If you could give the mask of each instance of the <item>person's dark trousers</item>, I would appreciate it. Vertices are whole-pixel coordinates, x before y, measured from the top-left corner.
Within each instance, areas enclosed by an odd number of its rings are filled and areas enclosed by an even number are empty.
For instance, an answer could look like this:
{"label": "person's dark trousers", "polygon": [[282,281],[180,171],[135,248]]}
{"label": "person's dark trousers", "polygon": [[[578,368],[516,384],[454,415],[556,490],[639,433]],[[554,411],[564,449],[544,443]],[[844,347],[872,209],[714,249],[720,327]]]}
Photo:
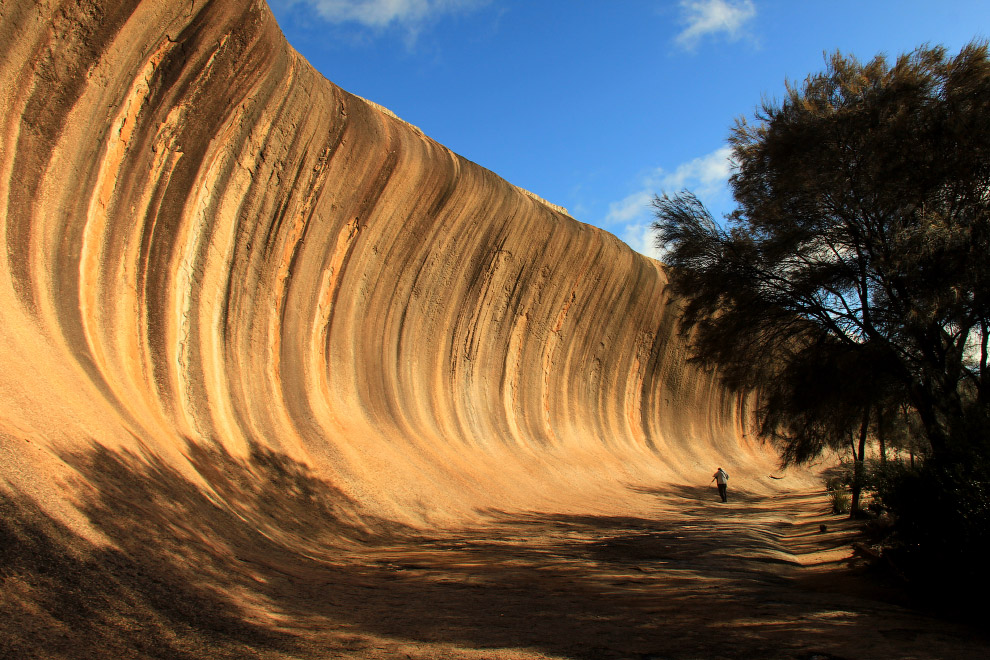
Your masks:
{"label": "person's dark trousers", "polygon": [[722,502],[727,502],[727,484],[718,484],[718,489]]}

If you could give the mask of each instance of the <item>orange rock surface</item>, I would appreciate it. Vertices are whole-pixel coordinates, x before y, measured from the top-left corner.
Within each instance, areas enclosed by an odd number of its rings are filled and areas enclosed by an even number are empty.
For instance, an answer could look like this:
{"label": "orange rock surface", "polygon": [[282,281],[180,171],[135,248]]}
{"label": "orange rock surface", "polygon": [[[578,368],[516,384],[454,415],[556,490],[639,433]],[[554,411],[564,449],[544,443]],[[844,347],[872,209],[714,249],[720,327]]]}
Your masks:
{"label": "orange rock surface", "polygon": [[194,454],[216,450],[251,467],[261,450],[293,460],[339,490],[338,514],[361,526],[365,515],[427,527],[471,518],[486,510],[611,510],[636,484],[705,483],[718,463],[733,467],[736,488],[766,489],[773,458],[745,437],[745,403],[688,363],[661,265],[634,252],[610,234],[582,223],[433,141],[415,127],[328,82],[288,46],[266,5],[258,1],[9,2],[2,13],[0,200],[4,249],[0,256],[4,478],[18,491],[64,494],[72,479],[65,455],[99,447],[163,461],[208,490],[213,479]]}
{"label": "orange rock surface", "polygon": [[[755,658],[980,657],[986,640],[889,602],[846,568],[854,524],[832,519],[810,473],[792,470],[771,480],[777,457],[751,434],[747,398],[721,389],[715,376],[691,366],[661,265],[442,146],[384,109],[333,86],[289,47],[264,2],[243,0],[1,0],[0,5],[0,504],[0,658],[220,658],[491,659],[725,657]],[[729,505],[722,506],[708,482],[718,464],[730,472]]]}

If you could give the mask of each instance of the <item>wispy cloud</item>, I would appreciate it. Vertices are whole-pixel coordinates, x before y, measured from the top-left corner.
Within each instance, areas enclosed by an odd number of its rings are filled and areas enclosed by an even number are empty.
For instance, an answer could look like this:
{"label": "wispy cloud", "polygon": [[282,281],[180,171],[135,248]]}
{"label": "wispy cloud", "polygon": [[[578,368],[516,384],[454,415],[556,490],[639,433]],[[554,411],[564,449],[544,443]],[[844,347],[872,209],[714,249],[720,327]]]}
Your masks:
{"label": "wispy cloud", "polygon": [[731,148],[727,146],[723,147],[709,154],[679,165],[674,172],[663,176],[660,180],[660,187],[662,191],[675,192],[687,188],[692,190],[699,198],[712,197],[726,189],[726,185],[732,169]]}
{"label": "wispy cloud", "polygon": [[718,219],[731,205],[731,197],[728,187],[728,179],[732,171],[731,150],[727,145],[715,151],[681,164],[672,171],[657,168],[642,178],[639,189],[622,199],[610,204],[608,212],[602,224],[613,229],[627,244],[640,252],[659,259],[661,255],[653,244],[654,236],[651,225],[654,220],[650,203],[655,194],[676,193],[686,189],[694,193]]}
{"label": "wispy cloud", "polygon": [[610,204],[608,213],[604,221],[604,225],[611,226],[641,218],[648,213],[650,202],[656,190],[647,183],[645,187],[619,201]]}
{"label": "wispy cloud", "polygon": [[624,227],[619,237],[624,242],[631,247],[635,251],[658,260],[663,261],[663,252],[656,244],[656,236],[650,224],[640,223],[638,224],[631,224]]}
{"label": "wispy cloud", "polygon": [[331,23],[355,23],[371,28],[382,28],[398,26],[408,29],[418,29],[423,23],[446,14],[469,11],[488,4],[491,0],[289,0],[289,4],[302,4],[310,6],[319,16]]}
{"label": "wispy cloud", "polygon": [[687,26],[676,38],[677,44],[689,50],[694,48],[705,36],[724,34],[729,40],[735,40],[746,34],[745,29],[748,22],[756,16],[756,8],[752,0],[680,0],[681,21]]}

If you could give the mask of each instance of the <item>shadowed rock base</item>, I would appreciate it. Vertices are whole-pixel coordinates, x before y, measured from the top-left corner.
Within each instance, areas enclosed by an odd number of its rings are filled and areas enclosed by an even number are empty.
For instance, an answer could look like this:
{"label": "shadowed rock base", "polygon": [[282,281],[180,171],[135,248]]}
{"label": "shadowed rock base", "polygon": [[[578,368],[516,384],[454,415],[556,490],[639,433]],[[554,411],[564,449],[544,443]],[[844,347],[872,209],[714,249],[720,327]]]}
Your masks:
{"label": "shadowed rock base", "polygon": [[[0,529],[4,593],[0,607],[3,657],[266,658],[679,658],[765,658],[978,657],[986,643],[969,630],[911,611],[897,602],[898,595],[849,556],[854,529],[848,521],[828,516],[823,495],[737,495],[737,504],[725,508],[704,488],[660,488],[639,494],[654,505],[650,516],[489,512],[485,524],[422,531],[379,521],[376,532],[359,531],[333,513],[340,494],[293,461],[264,452],[242,462],[216,451],[196,457],[205,472],[223,471],[218,484],[222,505],[166,465],[143,465],[131,455],[96,449],[65,458],[93,490],[81,509],[110,544],[91,543],[55,521],[26,497],[4,496]],[[822,519],[831,519],[832,532],[817,531]]]}

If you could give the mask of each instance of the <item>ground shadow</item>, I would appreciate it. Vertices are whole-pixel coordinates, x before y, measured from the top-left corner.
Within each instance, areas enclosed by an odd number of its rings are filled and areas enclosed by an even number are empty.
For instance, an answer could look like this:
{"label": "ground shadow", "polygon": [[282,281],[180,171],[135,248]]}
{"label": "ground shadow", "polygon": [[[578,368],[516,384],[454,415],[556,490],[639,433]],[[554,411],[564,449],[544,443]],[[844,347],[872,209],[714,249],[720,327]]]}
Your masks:
{"label": "ground shadow", "polygon": [[331,557],[335,547],[394,535],[401,527],[369,516],[356,521],[353,504],[329,483],[314,476],[305,465],[259,446],[243,461],[218,448],[186,444],[190,461],[210,486],[206,490],[163,461],[94,445],[91,451],[62,456],[95,494],[79,506],[94,527],[113,544],[104,548],[82,539],[22,495],[0,492],[0,577],[3,581],[0,657],[45,657],[85,658],[134,657],[191,660],[207,657],[266,657],[299,651],[298,637],[273,625],[263,615],[269,603],[282,596],[271,588],[269,574],[291,569],[309,549]]}
{"label": "ground shadow", "polygon": [[[15,493],[2,500],[3,657],[258,658],[392,657],[456,657],[455,649],[527,649],[568,658],[817,657],[939,657],[946,645],[964,655],[984,642],[877,601],[808,590],[794,575],[801,570],[784,549],[783,535],[796,532],[792,523],[756,518],[786,503],[737,492],[733,508],[712,503],[707,489],[658,489],[652,494],[678,503],[677,514],[666,519],[488,511],[488,525],[426,534],[383,520],[357,516],[358,510],[337,488],[286,456],[258,448],[245,460],[190,443],[187,454],[209,487],[200,487],[163,462],[96,446],[89,452],[65,457],[94,493],[80,508],[113,545],[103,549],[76,536]],[[897,637],[908,628],[915,631],[910,641]]]}
{"label": "ground shadow", "polygon": [[[35,503],[21,496],[0,493],[0,658],[152,658],[164,660],[197,660],[204,657],[235,658],[264,657],[264,651],[292,649],[292,637],[246,619],[241,609],[230,599],[220,596],[211,578],[220,570],[207,546],[156,529],[154,515],[144,525],[129,524],[127,543],[121,548],[102,548],[86,541],[40,510]],[[135,522],[142,511],[134,507],[130,520]]]}

